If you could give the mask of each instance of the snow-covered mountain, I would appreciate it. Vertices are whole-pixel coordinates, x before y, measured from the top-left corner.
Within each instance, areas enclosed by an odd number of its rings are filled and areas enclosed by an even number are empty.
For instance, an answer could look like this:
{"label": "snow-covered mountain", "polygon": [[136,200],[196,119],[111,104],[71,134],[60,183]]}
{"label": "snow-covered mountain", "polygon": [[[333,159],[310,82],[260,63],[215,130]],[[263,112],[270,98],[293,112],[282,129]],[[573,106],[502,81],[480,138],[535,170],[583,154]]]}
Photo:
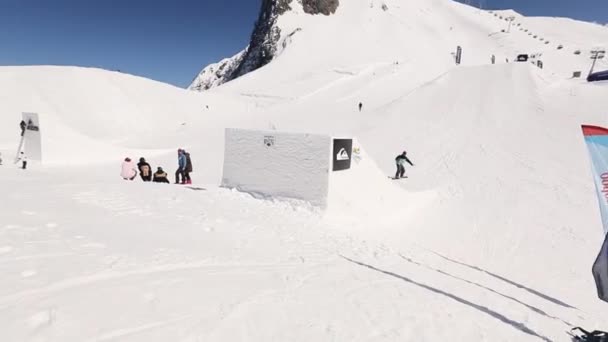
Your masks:
{"label": "snow-covered mountain", "polygon": [[[608,126],[605,103],[608,85],[571,77],[574,71],[588,72],[590,50],[608,43],[608,27],[561,18],[529,18],[510,11],[484,11],[446,0],[343,0],[332,15],[309,15],[297,0],[275,20],[282,33],[271,63],[201,94],[125,74],[93,69],[67,67],[0,67],[0,149],[5,163],[0,168],[0,318],[3,341],[107,341],[570,341],[566,331],[576,325],[605,330],[607,308],[597,300],[590,268],[603,236],[580,123]],[[404,209],[387,211],[372,202],[363,213],[330,216],[305,203],[277,199],[257,200],[250,195],[219,187],[223,166],[224,131],[226,127],[287,131],[356,137],[381,175],[352,179],[343,186],[342,200],[378,184],[387,189],[383,199]],[[124,181],[118,176],[123,157],[146,157],[153,167],[161,166],[173,177],[177,147],[187,148],[193,157],[195,190],[175,186]],[[10,164],[19,141],[19,122],[21,111],[40,113],[45,163],[23,171]],[[414,164],[406,181],[391,181],[396,155],[406,148]],[[534,55],[529,63],[512,63],[519,53]],[[462,65],[455,66],[453,53],[462,46]],[[608,69],[607,61],[598,61],[597,69]],[[509,31],[508,17],[516,16]],[[208,85],[221,83],[218,75]]]}
{"label": "snow-covered mountain", "polygon": [[[498,11],[483,11],[457,3],[434,0],[425,2],[418,0],[401,1],[381,0],[369,0],[340,5],[338,1],[307,1],[263,0],[259,18],[254,28],[249,46],[242,52],[218,63],[205,67],[192,83],[189,89],[203,91],[220,85],[258,69],[277,59],[293,41],[304,41],[293,48],[299,56],[309,55],[305,58],[290,58],[289,61],[308,62],[304,70],[323,65],[342,64],[342,56],[347,55],[366,64],[371,60],[390,62],[425,60],[436,69],[444,69],[453,63],[453,54],[458,44],[465,49],[464,61],[466,65],[487,63],[491,55],[497,55],[501,61],[508,59],[513,61],[518,53],[526,53],[551,64],[555,55],[570,62],[554,64],[553,71],[567,74],[587,68],[589,50],[605,44],[606,31],[602,26],[564,18],[526,17],[512,10]],[[327,53],[337,47],[341,48],[341,54]],[[310,62],[323,59],[322,65],[314,65]],[[470,12],[477,12],[477,18],[467,17]],[[509,17],[515,18],[510,29]],[[342,32],[350,32],[353,36],[345,36]],[[305,65],[294,66],[298,71]],[[574,55],[574,51],[581,51],[581,55]],[[559,70],[563,65],[568,70]],[[576,28],[569,31],[565,27]]]}
{"label": "snow-covered mountain", "polygon": [[296,6],[307,15],[330,15],[336,12],[339,6],[339,0],[263,0],[261,6],[259,17],[254,26],[249,45],[236,55],[205,67],[193,81],[188,89],[199,91],[204,91],[230,81],[260,68],[272,61],[289,42],[290,38],[299,31],[299,27],[292,31],[285,31],[278,23],[279,17],[289,11],[295,11]]}

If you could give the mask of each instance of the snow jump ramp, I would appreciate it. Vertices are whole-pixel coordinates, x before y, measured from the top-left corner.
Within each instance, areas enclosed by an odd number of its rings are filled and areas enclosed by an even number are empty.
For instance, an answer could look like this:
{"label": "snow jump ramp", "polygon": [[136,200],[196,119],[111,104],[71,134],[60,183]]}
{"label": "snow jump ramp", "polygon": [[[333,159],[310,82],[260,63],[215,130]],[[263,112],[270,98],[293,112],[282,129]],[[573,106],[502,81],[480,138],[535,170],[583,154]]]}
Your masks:
{"label": "snow jump ramp", "polygon": [[251,194],[256,198],[271,199],[294,199],[304,201],[334,215],[351,215],[376,217],[381,213],[403,207],[407,192],[398,186],[379,170],[375,163],[365,152],[357,140],[353,138],[332,137],[325,135],[234,129],[228,128],[225,133],[225,150],[222,186]]}

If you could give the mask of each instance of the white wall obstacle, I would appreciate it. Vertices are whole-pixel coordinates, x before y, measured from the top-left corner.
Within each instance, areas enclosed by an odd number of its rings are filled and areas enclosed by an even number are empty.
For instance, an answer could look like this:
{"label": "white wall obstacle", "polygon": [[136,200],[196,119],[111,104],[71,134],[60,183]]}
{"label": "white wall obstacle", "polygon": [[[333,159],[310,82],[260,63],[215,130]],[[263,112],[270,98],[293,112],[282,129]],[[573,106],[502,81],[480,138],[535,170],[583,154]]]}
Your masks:
{"label": "white wall obstacle", "polygon": [[328,151],[331,140],[328,136],[304,134],[285,133],[273,131],[256,131],[236,129],[226,129],[224,164],[222,186],[253,194],[254,196],[267,198],[272,197],[292,198],[307,201],[316,206],[323,207],[327,205],[329,161]]}

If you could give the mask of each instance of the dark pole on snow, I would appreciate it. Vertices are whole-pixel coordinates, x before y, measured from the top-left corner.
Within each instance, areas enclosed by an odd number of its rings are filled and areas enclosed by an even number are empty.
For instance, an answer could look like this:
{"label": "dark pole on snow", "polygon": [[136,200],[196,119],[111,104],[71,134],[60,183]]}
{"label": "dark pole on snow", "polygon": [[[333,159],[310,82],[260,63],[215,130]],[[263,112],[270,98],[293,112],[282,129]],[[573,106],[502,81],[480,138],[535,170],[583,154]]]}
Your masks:
{"label": "dark pole on snow", "polygon": [[589,72],[589,76],[590,75],[593,73],[595,65],[598,59],[603,59],[605,56],[606,51],[604,50],[597,49],[591,51],[591,57],[589,57],[593,60],[591,68]]}

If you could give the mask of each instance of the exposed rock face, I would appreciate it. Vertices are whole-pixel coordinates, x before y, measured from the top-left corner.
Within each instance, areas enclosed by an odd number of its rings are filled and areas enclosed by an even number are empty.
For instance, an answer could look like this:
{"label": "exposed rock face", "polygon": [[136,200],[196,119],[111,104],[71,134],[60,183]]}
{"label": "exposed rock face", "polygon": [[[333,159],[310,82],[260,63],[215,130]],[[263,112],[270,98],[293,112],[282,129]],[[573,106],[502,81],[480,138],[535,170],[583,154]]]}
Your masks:
{"label": "exposed rock face", "polygon": [[254,28],[249,46],[242,61],[232,75],[232,79],[239,77],[257,69],[269,63],[274,57],[276,53],[278,43],[281,37],[281,30],[276,24],[278,17],[291,9],[290,5],[293,0],[263,0],[260,14]]}
{"label": "exposed rock face", "polygon": [[304,11],[309,14],[320,14],[329,15],[334,14],[339,6],[339,0],[301,0]]}
{"label": "exposed rock face", "polygon": [[[232,57],[206,67],[201,72],[194,80],[188,89],[199,91],[204,91],[220,85],[258,69],[269,63],[276,57],[281,39],[284,36],[290,39],[299,29],[293,32],[282,32],[277,23],[279,17],[292,9],[295,0],[263,0],[259,16],[255,24],[251,37],[249,46],[243,51]],[[336,12],[339,5],[339,0],[297,0],[306,14],[319,14],[330,15]]]}
{"label": "exposed rock face", "polygon": [[189,88],[190,90],[199,91],[205,91],[218,86],[224,83],[229,79],[236,69],[241,63],[245,54],[245,49],[236,55],[230,58],[227,58],[217,63],[208,65],[199,74],[193,81]]}

